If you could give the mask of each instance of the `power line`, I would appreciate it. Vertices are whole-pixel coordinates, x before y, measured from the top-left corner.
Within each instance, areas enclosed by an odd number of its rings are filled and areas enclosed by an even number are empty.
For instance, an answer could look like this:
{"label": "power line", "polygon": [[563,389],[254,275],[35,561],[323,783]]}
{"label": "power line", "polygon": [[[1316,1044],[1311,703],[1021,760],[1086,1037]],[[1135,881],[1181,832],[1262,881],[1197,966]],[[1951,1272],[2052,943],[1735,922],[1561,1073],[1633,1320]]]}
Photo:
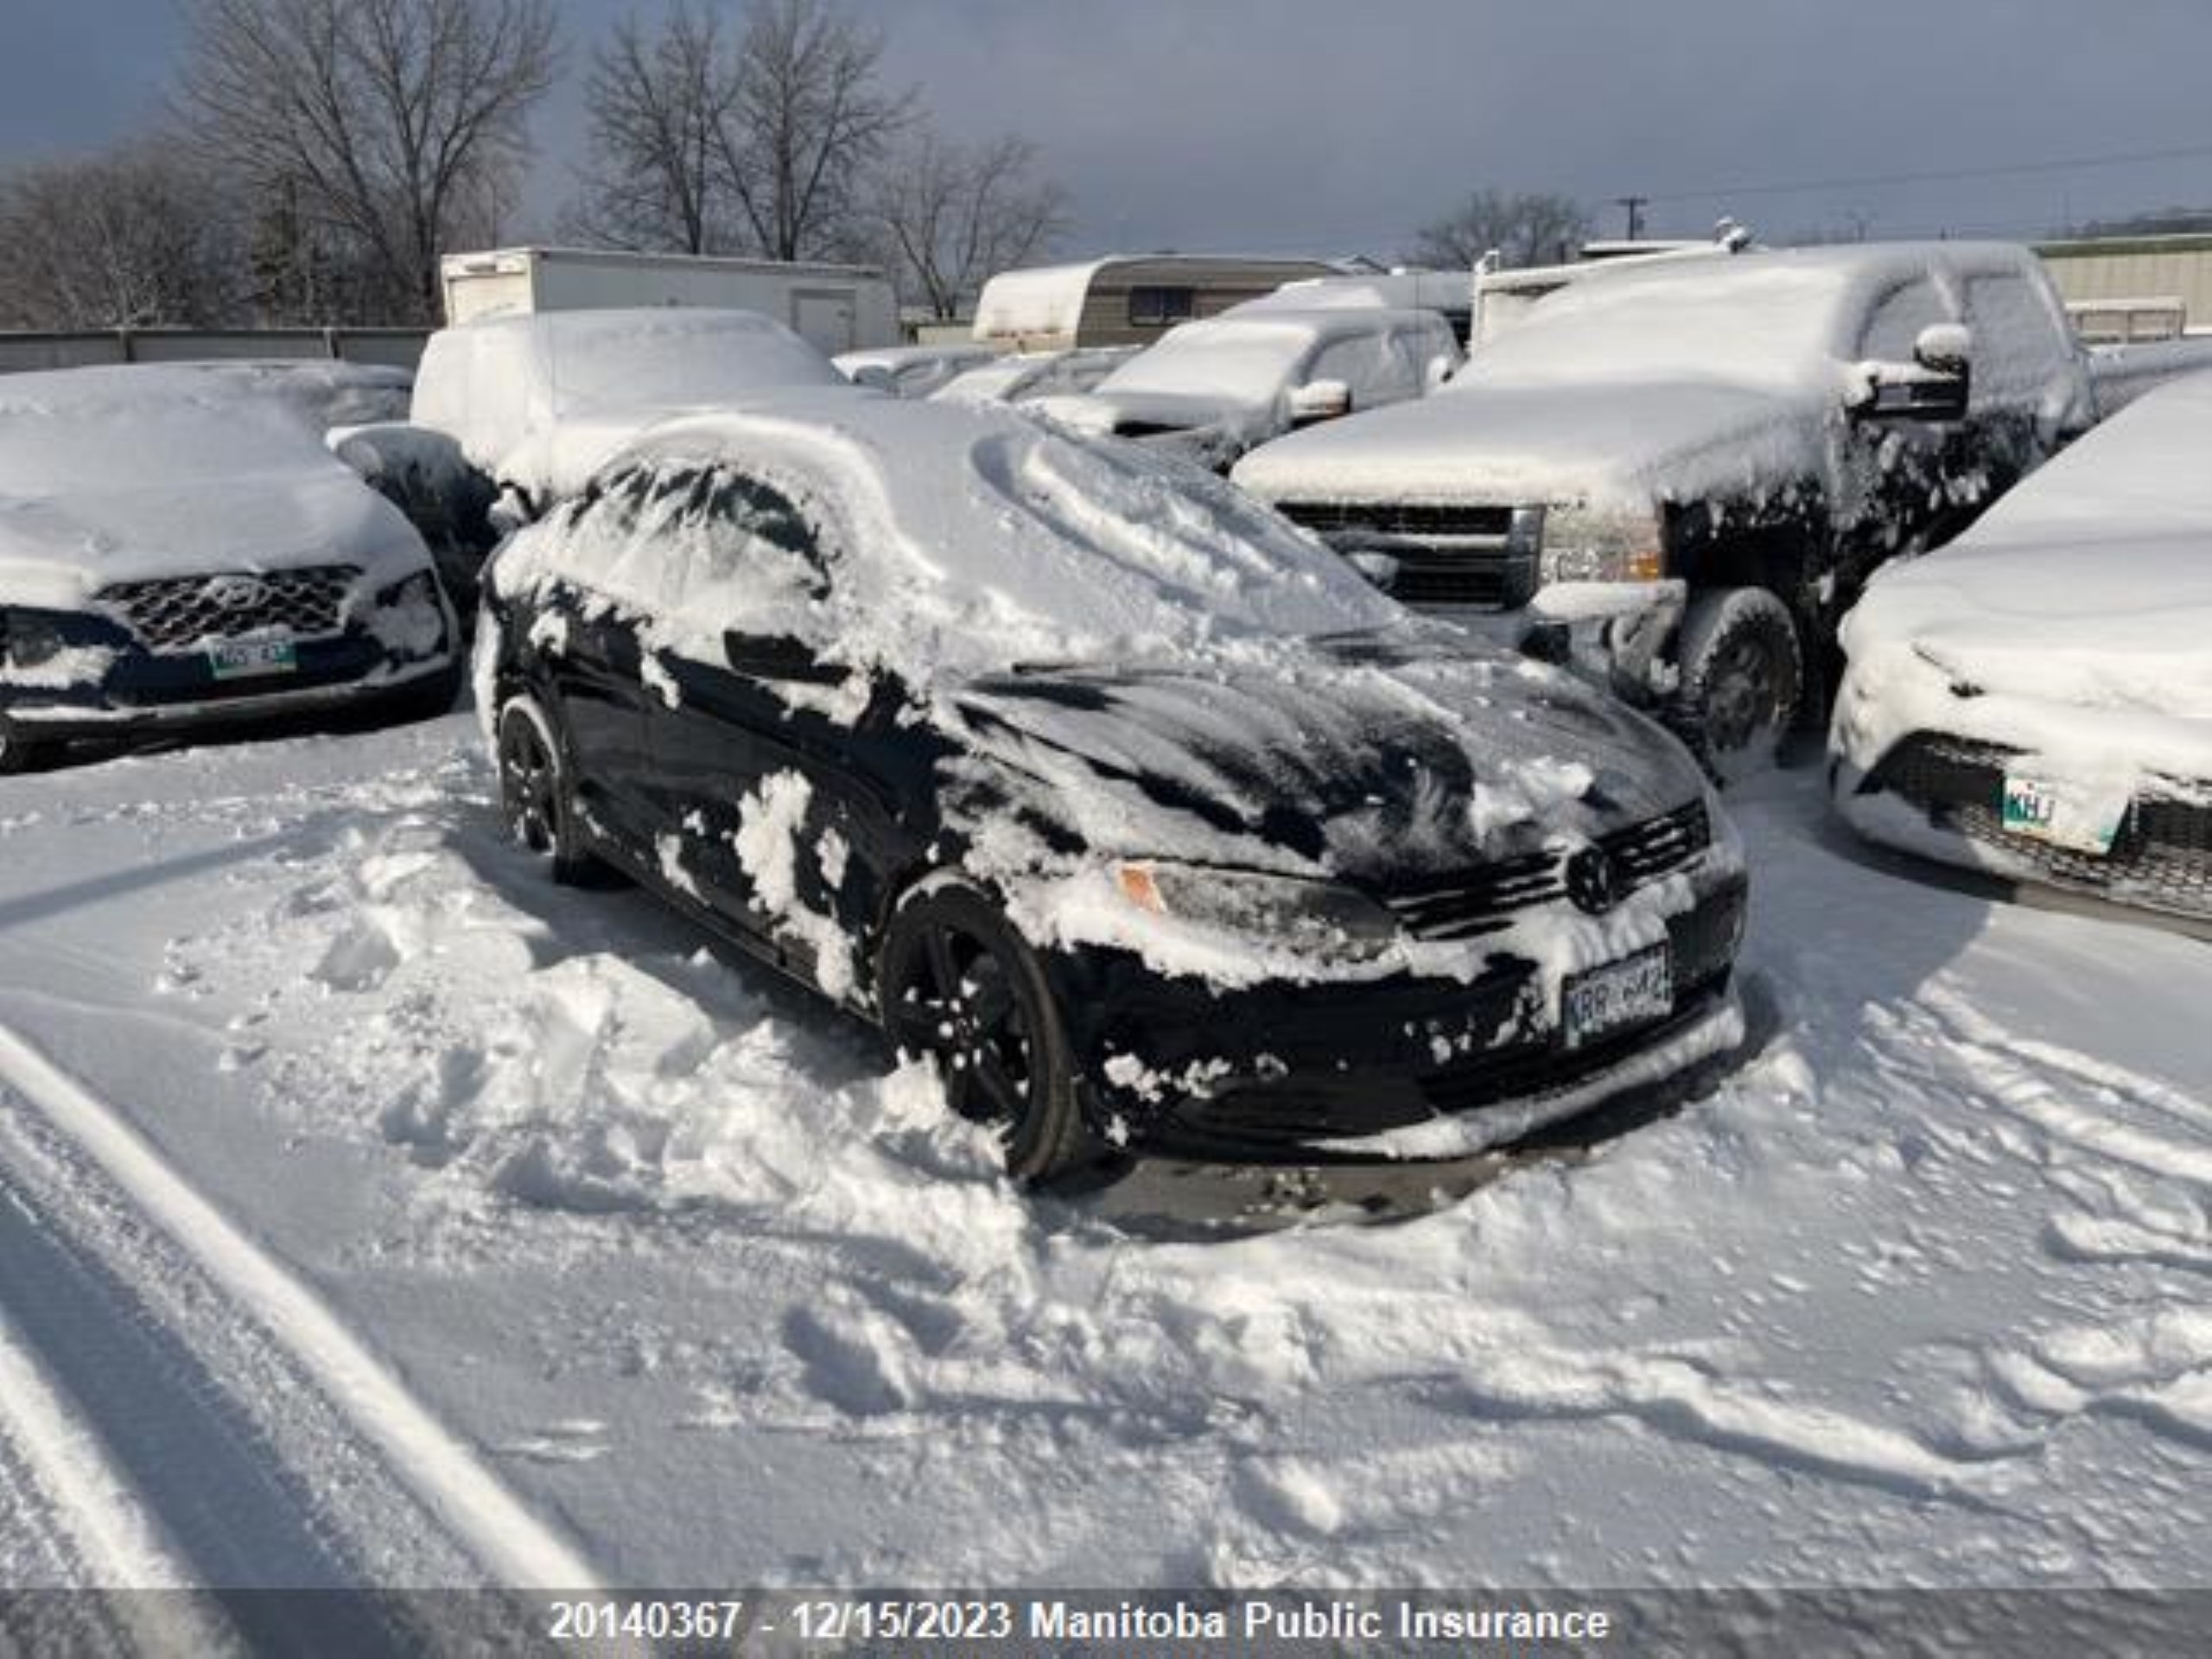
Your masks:
{"label": "power line", "polygon": [[1658,193],[1649,199],[1656,203],[1691,201],[1850,189],[1865,189],[1932,182],[1948,182],[1999,177],[2031,176],[2212,156],[2212,144],[2199,145],[1968,168],[1933,169],[1910,173],[1729,186],[1702,190]]}

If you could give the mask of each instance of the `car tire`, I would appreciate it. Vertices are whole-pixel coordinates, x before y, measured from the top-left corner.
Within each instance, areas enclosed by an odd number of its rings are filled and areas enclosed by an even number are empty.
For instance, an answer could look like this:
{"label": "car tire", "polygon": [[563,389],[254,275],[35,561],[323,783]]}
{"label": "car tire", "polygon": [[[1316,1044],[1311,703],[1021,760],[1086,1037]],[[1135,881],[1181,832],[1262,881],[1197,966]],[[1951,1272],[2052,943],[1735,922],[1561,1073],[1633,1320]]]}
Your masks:
{"label": "car tire", "polygon": [[53,753],[52,745],[25,740],[5,722],[0,722],[0,775],[15,775],[41,770],[48,764]]}
{"label": "car tire", "polygon": [[1804,655],[1796,620],[1782,600],[1765,588],[1737,588],[1694,596],[1682,622],[1677,654],[1679,682],[1669,719],[1717,781],[1734,782],[1771,766],[1804,693]]}
{"label": "car tire", "polygon": [[937,882],[912,890],[893,915],[878,956],[876,987],[883,1026],[903,1057],[934,1058],[953,1109],[999,1131],[1007,1173],[1019,1183],[1041,1185],[1080,1170],[1101,1154],[1084,1122],[1076,1065],[1064,1017],[1036,954],[988,896],[964,882]]}
{"label": "car tire", "polygon": [[591,886],[597,863],[585,846],[573,799],[573,783],[565,748],[550,718],[534,699],[518,696],[502,703],[495,729],[500,811],[510,836],[519,847],[543,860],[552,880],[564,886]]}

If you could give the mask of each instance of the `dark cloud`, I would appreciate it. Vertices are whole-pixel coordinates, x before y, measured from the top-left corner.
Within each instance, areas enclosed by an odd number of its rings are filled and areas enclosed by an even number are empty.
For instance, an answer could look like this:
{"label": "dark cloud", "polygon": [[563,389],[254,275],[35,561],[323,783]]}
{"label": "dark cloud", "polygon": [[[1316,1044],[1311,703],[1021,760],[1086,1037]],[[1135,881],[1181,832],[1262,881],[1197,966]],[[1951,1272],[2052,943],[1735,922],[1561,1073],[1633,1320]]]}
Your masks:
{"label": "dark cloud", "polygon": [[[1413,226],[1477,185],[1567,191],[1618,219],[1614,196],[1651,194],[1655,229],[1696,232],[1728,211],[1774,237],[1863,223],[1875,233],[2031,233],[2065,220],[2177,202],[2212,204],[2212,105],[2202,92],[2212,54],[2212,10],[2199,0],[1676,0],[1652,5],[1611,0],[854,0],[887,35],[887,64],[957,133],[1026,132],[1075,194],[1080,245],[1395,251]],[[0,71],[0,149],[12,157],[93,143],[143,118],[156,105],[180,35],[174,0],[35,0],[12,9]],[[544,155],[517,214],[517,231],[543,232],[564,194],[583,124],[573,76],[540,121]],[[1777,192],[1728,188],[1984,168],[2191,146],[2202,153],[2160,162]],[[615,17],[655,0],[570,0],[563,6],[574,60]]]}

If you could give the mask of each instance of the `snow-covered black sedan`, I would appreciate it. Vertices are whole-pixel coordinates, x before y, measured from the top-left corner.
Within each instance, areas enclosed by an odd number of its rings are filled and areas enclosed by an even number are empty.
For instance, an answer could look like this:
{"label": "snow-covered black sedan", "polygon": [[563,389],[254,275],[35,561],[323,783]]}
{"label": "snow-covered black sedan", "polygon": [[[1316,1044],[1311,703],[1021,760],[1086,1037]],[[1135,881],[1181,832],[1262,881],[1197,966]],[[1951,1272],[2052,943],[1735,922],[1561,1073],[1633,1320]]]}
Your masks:
{"label": "snow-covered black sedan", "polygon": [[461,674],[457,628],[423,542],[404,517],[324,448],[320,430],[287,401],[235,373],[178,365],[94,368],[0,377],[0,772],[25,770],[73,741],[124,739],[365,704],[404,717],[450,707]]}
{"label": "snow-covered black sedan", "polygon": [[613,462],[586,492],[511,540],[493,559],[476,668],[508,823],[563,878],[601,861],[640,880],[726,937],[884,1026],[903,1050],[932,1058],[955,1107],[1002,1127],[1008,1168],[1025,1178],[1061,1172],[1110,1143],[1306,1156],[1453,1154],[1504,1140],[1726,1051],[1742,1030],[1729,982],[1746,902],[1741,851],[1697,768],[1672,737],[1561,674],[1413,617],[1304,533],[1195,470],[1123,445],[1086,443],[1009,413],[846,394],[668,423]]}

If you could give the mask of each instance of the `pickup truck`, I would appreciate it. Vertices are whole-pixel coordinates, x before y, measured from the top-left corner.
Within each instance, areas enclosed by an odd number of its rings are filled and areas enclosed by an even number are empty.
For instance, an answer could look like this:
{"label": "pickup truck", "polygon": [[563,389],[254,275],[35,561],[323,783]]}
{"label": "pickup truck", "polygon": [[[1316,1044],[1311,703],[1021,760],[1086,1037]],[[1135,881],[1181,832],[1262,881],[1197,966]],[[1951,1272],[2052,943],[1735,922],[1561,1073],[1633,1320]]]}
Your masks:
{"label": "pickup truck", "polygon": [[404,512],[431,547],[445,584],[465,616],[474,615],[477,569],[505,529],[528,521],[582,484],[607,455],[652,424],[683,413],[739,405],[791,387],[836,388],[861,396],[819,351],[771,318],[748,311],[668,307],[556,311],[486,318],[442,329],[429,339],[414,382],[408,420],[335,429],[327,438],[332,451]]}
{"label": "pickup truck", "polygon": [[[1948,541],[2005,490],[2099,418],[2101,378],[2138,390],[2144,366],[2081,348],[2048,275],[2025,248],[1949,242],[1759,251],[1599,270],[1544,299],[1513,329],[1478,349],[1437,396],[1278,440],[1244,456],[1235,481],[1325,540],[1400,599],[1605,677],[1626,697],[1661,712],[1722,777],[1768,756],[1794,719],[1818,720],[1837,671],[1836,626],[1878,564]],[[2148,366],[2160,377],[2190,365],[2177,358]]]}

